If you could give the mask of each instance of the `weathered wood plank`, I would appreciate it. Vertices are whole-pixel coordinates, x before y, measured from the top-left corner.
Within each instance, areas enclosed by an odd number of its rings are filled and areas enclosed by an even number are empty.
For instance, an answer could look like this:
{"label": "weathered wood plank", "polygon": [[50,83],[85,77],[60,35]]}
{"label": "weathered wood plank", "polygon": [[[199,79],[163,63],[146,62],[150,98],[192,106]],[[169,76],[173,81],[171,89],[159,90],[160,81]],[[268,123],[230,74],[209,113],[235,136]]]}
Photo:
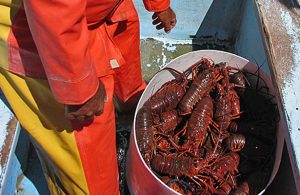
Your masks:
{"label": "weathered wood plank", "polygon": [[274,79],[274,83],[277,84],[279,96],[282,102],[281,110],[284,114],[286,125],[288,130],[285,135],[291,161],[294,173],[295,181],[297,188],[299,194],[300,192],[300,114],[300,11],[299,6],[295,1],[287,0],[256,0],[258,14],[262,27],[262,32],[265,39],[265,45],[269,54],[269,62],[272,66],[270,68]]}

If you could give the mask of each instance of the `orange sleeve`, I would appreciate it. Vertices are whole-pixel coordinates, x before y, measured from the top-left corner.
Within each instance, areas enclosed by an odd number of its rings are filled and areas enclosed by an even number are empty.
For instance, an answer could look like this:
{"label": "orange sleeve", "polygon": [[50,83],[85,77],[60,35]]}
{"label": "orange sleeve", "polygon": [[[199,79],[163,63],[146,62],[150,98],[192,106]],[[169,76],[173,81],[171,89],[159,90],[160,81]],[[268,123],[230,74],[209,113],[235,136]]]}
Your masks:
{"label": "orange sleeve", "polygon": [[158,12],[163,11],[170,7],[170,0],[143,0],[145,7],[148,11],[154,12]]}
{"label": "orange sleeve", "polygon": [[85,16],[86,0],[58,0],[54,1],[48,0],[24,0],[24,6],[30,30],[42,61],[50,87],[57,101],[66,104],[81,104],[83,103],[95,94],[99,84],[95,69],[92,63],[89,51],[89,42],[90,42],[88,34],[87,21]]}

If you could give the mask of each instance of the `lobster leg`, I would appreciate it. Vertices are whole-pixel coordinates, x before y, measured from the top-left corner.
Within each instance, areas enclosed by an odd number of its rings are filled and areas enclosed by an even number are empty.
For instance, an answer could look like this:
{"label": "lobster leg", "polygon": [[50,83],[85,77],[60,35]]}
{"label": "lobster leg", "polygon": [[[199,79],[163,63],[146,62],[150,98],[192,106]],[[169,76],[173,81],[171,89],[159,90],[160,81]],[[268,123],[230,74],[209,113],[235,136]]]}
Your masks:
{"label": "lobster leg", "polygon": [[210,118],[211,125],[216,129],[220,128],[219,127],[218,124],[211,119]]}
{"label": "lobster leg", "polygon": [[174,148],[175,149],[178,151],[190,150],[189,149],[189,148],[185,146],[181,146],[175,143],[172,136],[171,135],[167,135],[159,132],[157,134],[161,135],[165,137],[166,137],[166,138]]}
{"label": "lobster leg", "polygon": [[[196,176],[192,176],[194,177],[189,177],[189,179],[190,179],[197,185],[202,188],[202,185],[206,186],[205,187],[205,191],[208,192],[206,191],[210,189],[210,185],[207,184],[207,182],[200,178]],[[203,185],[200,184],[201,182],[202,184]]]}

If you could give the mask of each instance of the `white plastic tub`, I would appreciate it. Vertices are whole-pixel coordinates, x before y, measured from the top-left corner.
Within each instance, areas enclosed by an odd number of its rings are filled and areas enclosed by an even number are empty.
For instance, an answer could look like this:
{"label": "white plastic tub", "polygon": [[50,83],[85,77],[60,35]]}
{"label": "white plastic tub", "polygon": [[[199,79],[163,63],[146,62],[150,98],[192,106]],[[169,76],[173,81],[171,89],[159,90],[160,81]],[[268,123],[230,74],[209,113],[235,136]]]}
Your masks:
{"label": "white plastic tub", "polygon": [[[152,78],[140,99],[136,110],[135,117],[131,134],[130,143],[127,159],[127,181],[131,195],[156,195],[160,194],[167,195],[172,195],[179,194],[163,183],[146,165],[138,149],[136,137],[135,125],[137,112],[143,105],[146,100],[166,82],[173,79],[175,77],[168,71],[161,71]],[[211,58],[215,63],[224,62],[228,62],[231,66],[238,67],[243,70],[253,73],[257,71],[257,66],[242,57],[226,52],[213,50],[198,50],[200,51],[190,52],[175,59],[165,66],[181,71],[183,71],[203,57]],[[278,125],[277,135],[276,158],[272,173],[268,183],[265,189],[260,193],[261,195],[273,180],[278,170],[280,164],[283,146],[284,142],[282,121],[280,121]],[[271,94],[274,95],[274,88],[270,77],[267,75],[260,69],[259,74],[266,82]]]}

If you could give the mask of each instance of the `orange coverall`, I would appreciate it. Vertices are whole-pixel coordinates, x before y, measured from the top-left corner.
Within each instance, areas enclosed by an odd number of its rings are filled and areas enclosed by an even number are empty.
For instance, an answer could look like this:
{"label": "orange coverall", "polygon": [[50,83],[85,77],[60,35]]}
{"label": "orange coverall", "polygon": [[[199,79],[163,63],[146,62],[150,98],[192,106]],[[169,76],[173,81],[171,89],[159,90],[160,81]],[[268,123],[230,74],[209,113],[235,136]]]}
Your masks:
{"label": "orange coverall", "polygon": [[[137,13],[131,0],[58,0],[54,1],[44,0],[0,0],[0,86],[21,124],[28,132],[40,158],[51,194],[119,194],[116,154],[115,126],[113,94],[120,104],[132,105],[135,95],[143,90],[145,86],[141,73],[139,38],[139,23]],[[81,104],[94,95],[98,87],[99,77],[104,84],[108,99],[104,106],[104,112],[93,120],[92,124],[77,124],[64,119],[64,104]],[[144,0],[144,4],[147,10],[156,12],[166,10],[169,6],[169,0]]]}

